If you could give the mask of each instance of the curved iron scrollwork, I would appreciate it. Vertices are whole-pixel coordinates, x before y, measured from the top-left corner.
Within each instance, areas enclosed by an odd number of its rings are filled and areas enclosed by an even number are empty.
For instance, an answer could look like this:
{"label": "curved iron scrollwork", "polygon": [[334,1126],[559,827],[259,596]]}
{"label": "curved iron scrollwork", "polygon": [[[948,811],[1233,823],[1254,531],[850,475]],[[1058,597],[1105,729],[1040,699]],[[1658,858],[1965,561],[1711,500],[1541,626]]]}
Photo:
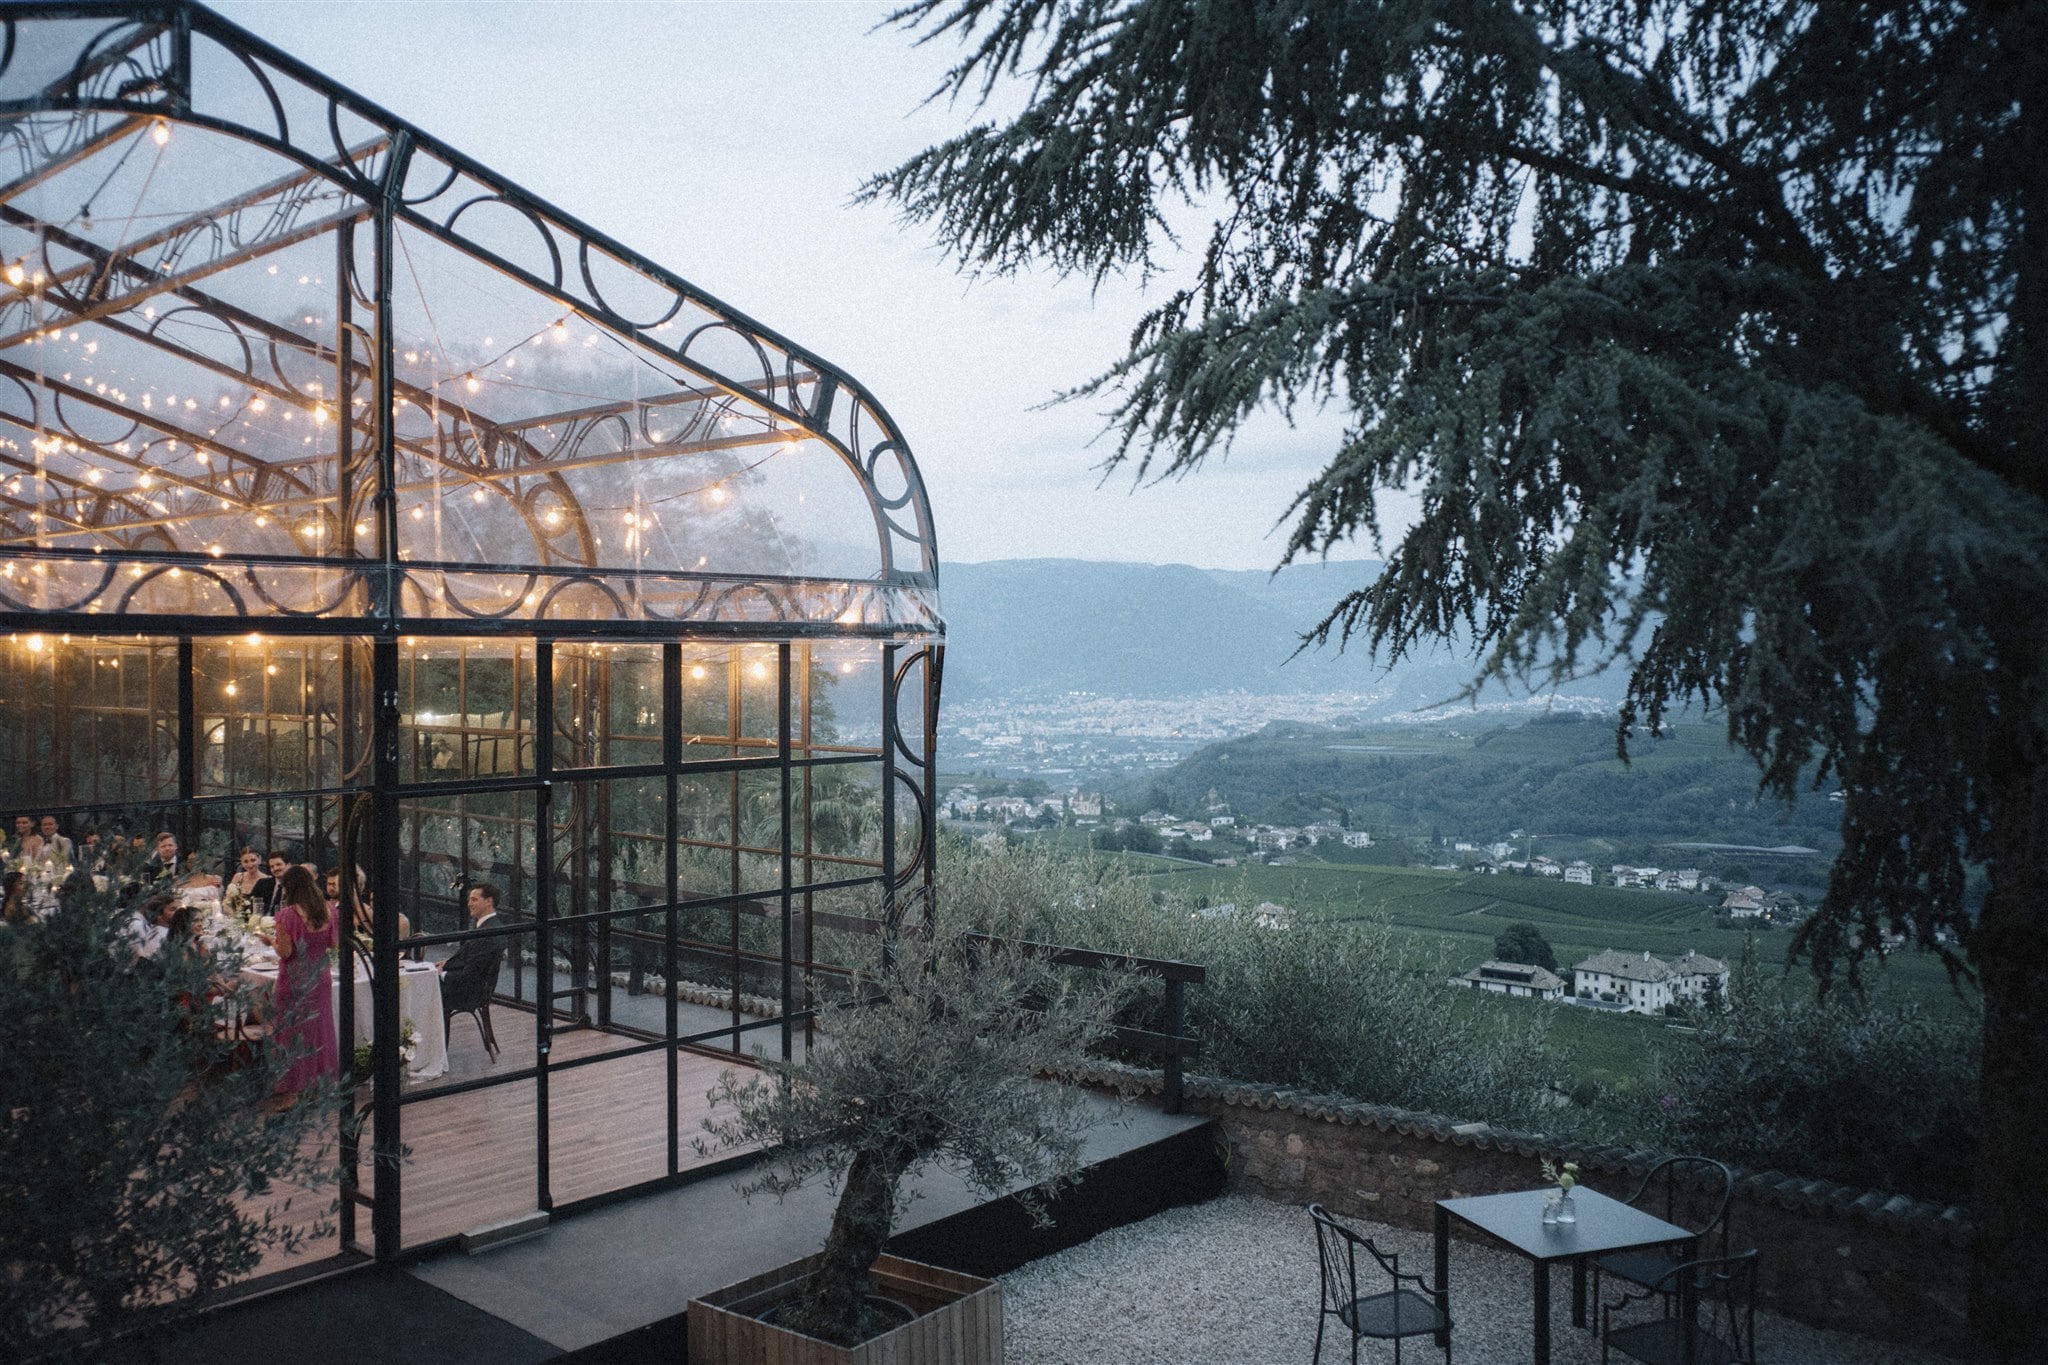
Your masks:
{"label": "curved iron scrollwork", "polygon": [[[254,356],[180,355],[306,407],[320,402],[284,371],[303,360],[332,370],[337,344],[270,320],[234,316],[202,287],[207,278],[328,232],[343,238],[382,202],[388,167],[403,174],[388,210],[398,222],[495,268],[681,377],[678,394],[638,405],[632,440],[615,443],[641,458],[658,458],[697,442],[714,443],[718,419],[743,410],[768,439],[807,438],[836,453],[867,499],[881,581],[936,587],[937,555],[928,500],[913,458],[879,403],[844,372],[201,7],[169,0],[89,15],[61,4],[16,4],[0,24],[0,175],[0,210],[26,219],[9,201],[25,186],[88,161],[120,156],[177,123],[255,143],[284,157],[295,169],[212,209],[105,247],[74,224],[16,221],[38,250],[36,291],[0,292],[0,335],[24,339],[37,329],[97,320],[155,343],[166,329],[132,314],[163,295],[227,324]],[[605,417],[583,413],[541,439],[465,412],[428,440],[402,446],[404,458],[449,472],[519,466],[521,478],[576,460]],[[529,523],[541,564],[597,565],[586,510],[563,509],[563,523]],[[368,519],[360,468],[323,519],[332,536],[320,551],[364,546],[352,528]],[[334,385],[335,415],[361,438],[347,444],[358,463],[374,429],[354,401],[360,391],[345,380]],[[508,246],[492,228],[517,221],[530,247]],[[367,301],[351,249],[343,267],[355,300]],[[518,507],[532,505],[530,487],[501,490]],[[215,49],[224,60],[195,66],[194,47]],[[397,141],[412,148],[402,168],[388,160]],[[425,408],[431,396],[393,388],[401,399]],[[305,477],[273,465],[273,477]],[[244,497],[275,488],[235,488]]]}

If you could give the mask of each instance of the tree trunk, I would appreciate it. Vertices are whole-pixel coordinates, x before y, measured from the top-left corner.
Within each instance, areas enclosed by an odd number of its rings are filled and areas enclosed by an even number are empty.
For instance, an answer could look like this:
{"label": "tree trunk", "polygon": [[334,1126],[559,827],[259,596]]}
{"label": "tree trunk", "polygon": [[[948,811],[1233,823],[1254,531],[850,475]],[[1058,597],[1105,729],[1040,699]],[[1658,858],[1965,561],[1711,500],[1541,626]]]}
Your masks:
{"label": "tree trunk", "polygon": [[867,1335],[863,1327],[868,1316],[867,1295],[873,1291],[868,1272],[883,1250],[892,1228],[896,1187],[904,1166],[863,1151],[851,1162],[814,1279],[805,1301],[800,1329],[843,1345],[855,1345]]}
{"label": "tree trunk", "polygon": [[2048,770],[2018,744],[2000,783],[1992,879],[1973,952],[1983,983],[1984,1024],[1981,1102],[1983,1137],[1977,1172],[1970,1315],[1974,1334],[2002,1360],[2038,1359],[2041,1305],[2048,1302],[2048,1086]]}

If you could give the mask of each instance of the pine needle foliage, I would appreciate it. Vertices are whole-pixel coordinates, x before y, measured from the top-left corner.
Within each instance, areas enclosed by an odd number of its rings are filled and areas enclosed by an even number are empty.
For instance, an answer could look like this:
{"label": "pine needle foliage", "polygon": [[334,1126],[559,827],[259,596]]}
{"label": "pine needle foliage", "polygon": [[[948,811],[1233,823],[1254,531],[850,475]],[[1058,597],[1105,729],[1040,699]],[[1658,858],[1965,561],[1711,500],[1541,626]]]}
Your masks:
{"label": "pine needle foliage", "polygon": [[267,1104],[284,1059],[244,1054],[214,1036],[214,1010],[235,1007],[233,994],[207,1004],[218,980],[235,980],[236,963],[192,945],[138,961],[124,930],[127,914],[112,898],[87,890],[43,921],[0,926],[0,1210],[0,1354],[9,1359],[99,1359],[107,1341],[159,1329],[202,1296],[254,1270],[266,1248],[293,1250],[330,1229],[331,1205],[308,1207],[285,1192],[332,1178],[332,1152],[310,1139],[325,1107],[314,1093],[282,1112]]}
{"label": "pine needle foliage", "polygon": [[[1314,638],[1362,642],[1387,658],[1462,629],[1483,646],[1483,677],[1541,682],[1624,659],[1631,677],[1616,744],[1693,704],[1718,707],[1770,793],[1789,800],[1807,785],[1842,791],[1843,850],[1821,909],[1793,944],[1820,977],[1859,980],[1884,930],[1905,934],[1985,992],[1984,1143],[1972,1320],[2002,1350],[2022,1349],[2026,1305],[2047,1296],[2048,1178],[2037,1152],[2048,1109],[2048,988],[2048,380],[2048,5],[2044,0],[1247,0],[918,0],[894,16],[908,30],[964,44],[942,96],[1027,95],[1015,117],[981,122],[870,181],[971,269],[1152,273],[1179,247],[1165,227],[1192,212],[1212,220],[1192,278],[1140,321],[1128,353],[1077,393],[1111,400],[1112,464],[1158,478],[1195,472],[1261,407],[1340,409],[1348,429],[1295,504],[1287,559],[1365,538],[1381,548],[1385,573],[1335,603]],[[1391,537],[1375,498],[1399,488],[1419,497],[1420,517]],[[1990,874],[1982,914],[1965,903],[1965,867]]]}

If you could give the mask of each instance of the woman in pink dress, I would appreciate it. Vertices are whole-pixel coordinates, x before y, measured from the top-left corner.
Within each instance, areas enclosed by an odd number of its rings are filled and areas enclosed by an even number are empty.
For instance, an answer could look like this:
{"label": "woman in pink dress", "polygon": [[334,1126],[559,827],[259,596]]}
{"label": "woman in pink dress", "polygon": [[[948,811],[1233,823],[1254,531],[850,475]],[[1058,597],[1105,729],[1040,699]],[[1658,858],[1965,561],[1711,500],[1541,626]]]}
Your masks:
{"label": "woman in pink dress", "polygon": [[275,1094],[295,1096],[320,1078],[339,1075],[339,1057],[330,964],[337,941],[337,925],[310,871],[295,865],[284,874],[281,904],[275,916],[275,945],[280,959],[273,1038],[288,1066],[274,1087]]}

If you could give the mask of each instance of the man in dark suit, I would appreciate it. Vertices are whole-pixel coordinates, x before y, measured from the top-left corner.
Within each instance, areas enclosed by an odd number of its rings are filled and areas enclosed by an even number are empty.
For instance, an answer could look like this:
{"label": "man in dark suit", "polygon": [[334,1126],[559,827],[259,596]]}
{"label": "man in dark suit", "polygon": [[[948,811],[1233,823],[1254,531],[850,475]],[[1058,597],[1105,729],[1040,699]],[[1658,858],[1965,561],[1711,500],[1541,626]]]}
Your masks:
{"label": "man in dark suit", "polygon": [[176,836],[169,831],[161,831],[155,837],[153,854],[145,856],[132,880],[147,894],[163,894],[175,890],[180,869],[179,855]]}
{"label": "man in dark suit", "polygon": [[[444,1025],[454,1012],[473,1010],[486,1006],[495,987],[507,940],[501,937],[463,941],[454,954],[438,965],[442,978]],[[468,895],[467,908],[474,929],[485,929],[495,920],[500,892],[487,882],[473,885]],[[495,1042],[486,1032],[486,1043],[491,1052],[496,1053]]]}
{"label": "man in dark suit", "polygon": [[283,879],[290,866],[290,861],[283,852],[273,851],[268,855],[266,867],[268,875],[258,880],[252,889],[250,900],[255,913],[274,916],[283,903]]}

